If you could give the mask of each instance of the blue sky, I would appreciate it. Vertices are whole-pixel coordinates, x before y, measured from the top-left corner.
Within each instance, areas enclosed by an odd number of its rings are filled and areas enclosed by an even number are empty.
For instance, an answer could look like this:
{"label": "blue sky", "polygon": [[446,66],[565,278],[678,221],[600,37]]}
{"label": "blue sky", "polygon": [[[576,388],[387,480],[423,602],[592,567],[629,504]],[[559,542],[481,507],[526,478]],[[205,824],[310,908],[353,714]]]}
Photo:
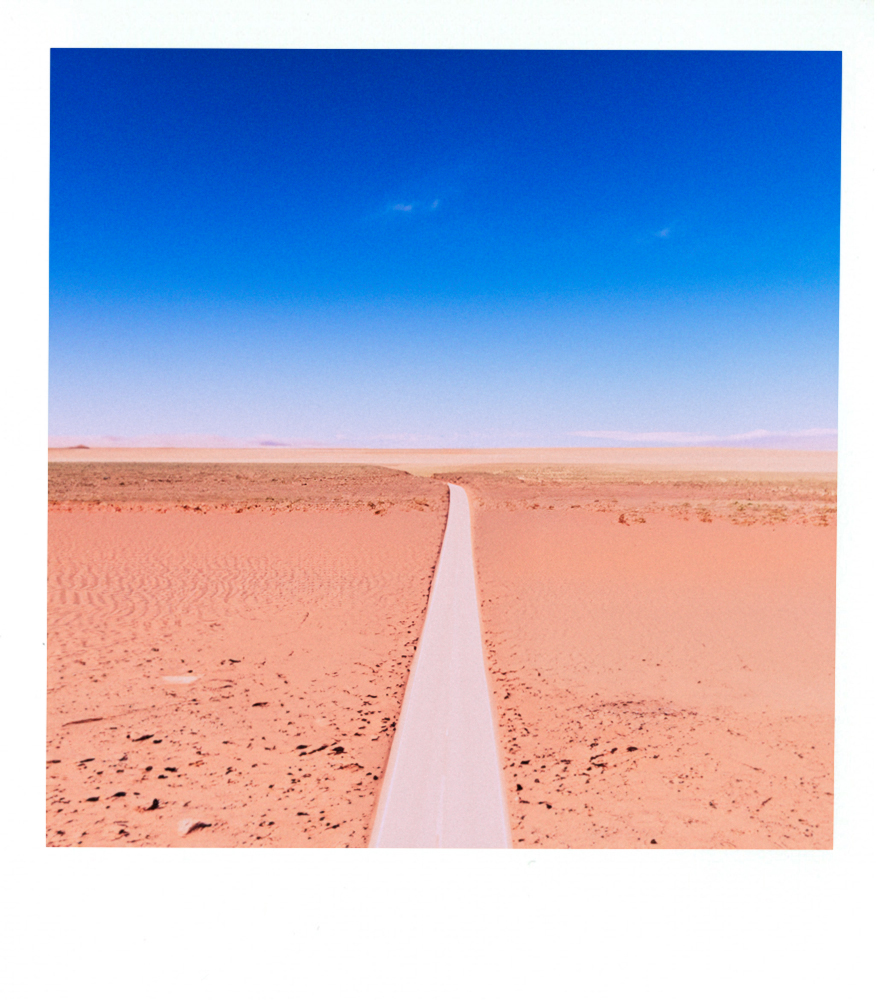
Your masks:
{"label": "blue sky", "polygon": [[417,447],[683,443],[816,444],[837,422],[840,56],[821,52],[606,52],[54,50],[52,57],[50,285],[50,436],[65,444],[104,438]]}

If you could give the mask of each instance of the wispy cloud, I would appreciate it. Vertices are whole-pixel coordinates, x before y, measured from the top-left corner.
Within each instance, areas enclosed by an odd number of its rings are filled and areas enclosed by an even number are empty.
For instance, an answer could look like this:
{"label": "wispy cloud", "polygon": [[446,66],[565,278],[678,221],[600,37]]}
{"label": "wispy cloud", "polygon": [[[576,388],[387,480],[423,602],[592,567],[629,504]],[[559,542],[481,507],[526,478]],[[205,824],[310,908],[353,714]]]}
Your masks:
{"label": "wispy cloud", "polygon": [[798,431],[770,431],[761,429],[730,435],[715,435],[675,431],[655,431],[637,432],[606,430],[588,430],[571,432],[570,436],[588,440],[617,442],[623,444],[644,444],[648,446],[666,445],[693,446],[697,445],[716,446],[746,446],[772,448],[806,448],[820,450],[837,450],[837,430],[828,428],[812,428]]}
{"label": "wispy cloud", "polygon": [[656,230],[644,229],[632,235],[632,240],[635,245],[648,246],[655,244],[659,241],[669,241],[675,239],[676,227],[673,223],[668,223],[662,228]]}
{"label": "wispy cloud", "polygon": [[267,448],[286,447],[290,448],[319,447],[325,443],[311,440],[278,440],[264,437],[240,438],[203,434],[155,434],[142,436],[92,435],[58,435],[49,437],[49,448],[73,448],[81,445],[90,448],[144,448],[148,447],[169,448]]}
{"label": "wispy cloud", "polygon": [[419,200],[397,202],[387,207],[386,214],[423,215],[430,214],[437,211],[441,206],[441,202],[439,198],[433,198],[435,199],[423,201]]}

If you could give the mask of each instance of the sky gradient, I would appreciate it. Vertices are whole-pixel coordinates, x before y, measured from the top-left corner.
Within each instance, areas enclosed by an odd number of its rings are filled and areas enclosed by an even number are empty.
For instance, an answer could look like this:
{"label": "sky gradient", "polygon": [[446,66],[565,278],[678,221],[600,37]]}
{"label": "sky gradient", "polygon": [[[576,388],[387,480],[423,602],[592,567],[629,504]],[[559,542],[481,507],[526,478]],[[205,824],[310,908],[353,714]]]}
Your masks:
{"label": "sky gradient", "polygon": [[841,61],[838,52],[666,52],[55,50],[52,55],[50,275],[50,436],[61,445],[105,439],[373,446],[460,447],[718,443],[834,447],[837,388]]}

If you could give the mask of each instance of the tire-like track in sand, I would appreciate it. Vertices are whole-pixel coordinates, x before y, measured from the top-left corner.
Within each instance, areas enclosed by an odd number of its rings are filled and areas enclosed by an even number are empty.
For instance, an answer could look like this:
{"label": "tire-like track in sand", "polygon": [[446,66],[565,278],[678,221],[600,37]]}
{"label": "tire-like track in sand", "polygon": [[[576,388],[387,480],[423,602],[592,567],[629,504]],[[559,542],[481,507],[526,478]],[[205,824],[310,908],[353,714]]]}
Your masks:
{"label": "tire-like track in sand", "polygon": [[501,777],[498,747],[484,661],[472,549],[469,505],[465,490],[451,483],[449,516],[429,602],[426,620],[410,675],[372,831],[370,847],[475,848],[510,848],[507,808]]}

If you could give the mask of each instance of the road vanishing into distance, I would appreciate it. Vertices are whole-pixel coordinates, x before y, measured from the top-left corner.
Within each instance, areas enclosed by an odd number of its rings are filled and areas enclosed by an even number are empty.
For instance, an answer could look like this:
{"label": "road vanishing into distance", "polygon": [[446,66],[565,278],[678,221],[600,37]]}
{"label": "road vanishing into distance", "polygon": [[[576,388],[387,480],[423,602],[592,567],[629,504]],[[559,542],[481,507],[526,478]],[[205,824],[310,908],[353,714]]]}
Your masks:
{"label": "road vanishing into distance", "polygon": [[450,497],[448,520],[430,595],[426,619],[412,667],[371,834],[371,848],[508,848],[511,842],[492,708],[484,663],[467,496],[463,488],[449,483]]}

